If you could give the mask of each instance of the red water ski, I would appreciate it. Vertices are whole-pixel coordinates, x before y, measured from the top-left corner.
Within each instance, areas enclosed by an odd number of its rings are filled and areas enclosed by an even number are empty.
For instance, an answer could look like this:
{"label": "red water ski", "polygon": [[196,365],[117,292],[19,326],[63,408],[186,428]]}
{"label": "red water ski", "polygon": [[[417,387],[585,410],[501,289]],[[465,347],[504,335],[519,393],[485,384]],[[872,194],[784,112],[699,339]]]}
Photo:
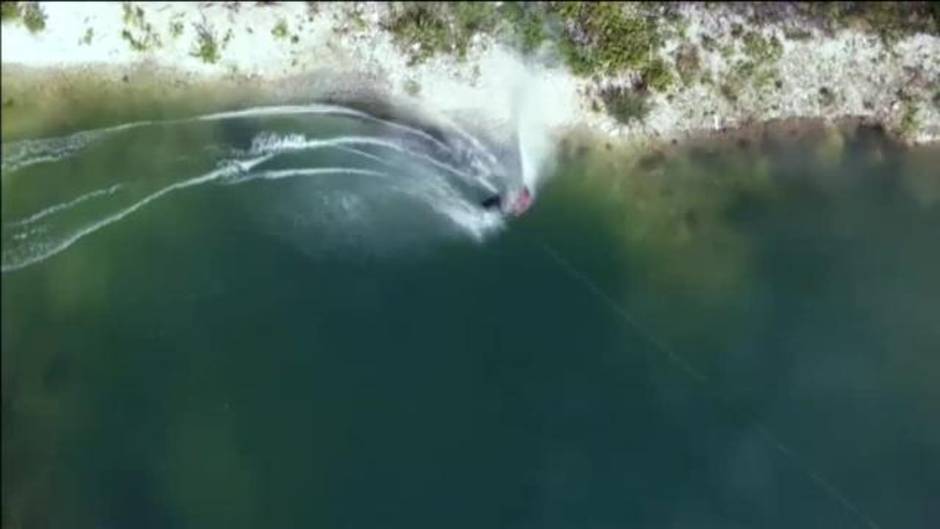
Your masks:
{"label": "red water ski", "polygon": [[513,202],[510,207],[510,213],[516,216],[520,216],[526,212],[531,206],[533,202],[533,198],[528,188],[524,186],[522,191]]}

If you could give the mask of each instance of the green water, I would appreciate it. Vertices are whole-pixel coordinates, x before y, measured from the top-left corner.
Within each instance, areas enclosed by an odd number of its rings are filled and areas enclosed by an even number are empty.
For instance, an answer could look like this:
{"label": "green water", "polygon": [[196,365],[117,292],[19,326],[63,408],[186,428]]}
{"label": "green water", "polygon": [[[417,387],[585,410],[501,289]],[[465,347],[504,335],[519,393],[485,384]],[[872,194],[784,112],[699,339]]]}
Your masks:
{"label": "green water", "polygon": [[[264,130],[326,138],[352,134],[390,137],[389,127],[333,116],[284,116],[139,127],[89,142],[55,160],[3,171],[3,527],[134,528],[152,527],[653,528],[933,527],[940,523],[940,244],[940,156],[935,150],[905,151],[862,131],[834,150],[818,139],[690,148],[645,158],[599,149],[564,151],[528,215],[503,223],[471,208],[478,187],[454,184],[455,196],[435,194],[433,170],[404,154],[361,147],[386,163],[337,149],[283,153],[258,167],[269,170],[343,166],[388,173],[388,177],[333,174],[250,180],[233,174],[185,185],[246,150]],[[24,223],[34,214],[97,191],[91,197]]]}

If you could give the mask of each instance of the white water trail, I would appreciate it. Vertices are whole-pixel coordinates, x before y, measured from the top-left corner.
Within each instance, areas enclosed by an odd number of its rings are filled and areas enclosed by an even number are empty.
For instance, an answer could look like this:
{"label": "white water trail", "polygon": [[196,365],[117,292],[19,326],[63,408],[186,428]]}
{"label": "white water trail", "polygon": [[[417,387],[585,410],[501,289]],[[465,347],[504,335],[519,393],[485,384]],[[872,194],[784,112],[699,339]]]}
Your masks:
{"label": "white water trail", "polygon": [[26,256],[12,255],[7,252],[3,252],[2,273],[18,270],[44,260],[66,249],[82,238],[104,227],[122,219],[153,201],[173,191],[202,184],[216,179],[233,170],[232,168],[224,168],[187,180],[170,185],[155,192],[117,213],[82,227],[62,238],[54,241],[46,241],[30,246]]}
{"label": "white water trail", "polygon": [[426,162],[440,169],[444,170],[464,179],[473,184],[481,184],[493,193],[497,192],[497,188],[490,182],[484,178],[475,176],[449,164],[440,161],[426,154],[408,148],[394,141],[365,136],[345,136],[327,139],[309,139],[301,134],[295,134],[284,136],[279,136],[272,134],[264,134],[256,137],[252,144],[251,152],[255,154],[268,153],[275,153],[332,147],[355,145],[369,145],[389,149]]}
{"label": "white water trail", "polygon": [[389,174],[384,172],[371,170],[346,167],[323,167],[321,168],[307,168],[293,169],[273,170],[255,173],[249,173],[239,177],[228,179],[225,183],[234,184],[239,184],[260,179],[272,180],[308,176],[315,176],[331,174],[338,174],[368,176],[373,176],[383,178],[390,178]]}
{"label": "white water trail", "polygon": [[249,170],[269,157],[262,156],[253,160],[243,162],[239,165],[232,164],[193,178],[172,184],[148,195],[114,214],[81,227],[56,240],[47,240],[28,246],[25,252],[18,251],[19,247],[8,250],[4,249],[2,257],[2,273],[18,270],[42,261],[63,251],[82,238],[124,218],[150,203],[174,191],[207,183],[216,180],[245,169]]}
{"label": "white water trail", "polygon": [[440,148],[450,151],[452,147],[430,134],[418,128],[387,120],[382,119],[365,112],[337,105],[317,104],[308,105],[291,105],[256,107],[241,110],[209,114],[181,121],[174,121],[174,123],[198,120],[203,121],[210,121],[246,117],[270,116],[274,115],[313,114],[328,115],[333,114],[350,116],[380,124],[418,136],[434,144]]}
{"label": "white water trail", "polygon": [[153,123],[149,121],[128,123],[106,128],[83,131],[66,136],[15,141],[3,145],[2,159],[0,159],[0,171],[6,174],[12,173],[26,167],[41,163],[58,161],[69,157],[92,143],[117,132],[135,128]]}
{"label": "white water trail", "polygon": [[122,187],[122,184],[116,184],[104,189],[95,190],[80,196],[70,201],[51,206],[25,218],[9,222],[6,226],[20,226],[30,224],[43,218],[61,211],[69,209],[85,201],[102,196],[111,195]]}
{"label": "white water trail", "polygon": [[381,124],[421,138],[448,152],[454,151],[451,146],[432,135],[418,128],[382,119],[365,112],[337,105],[310,104],[308,105],[288,105],[255,107],[234,111],[206,114],[182,119],[137,121],[104,128],[86,130],[63,136],[14,141],[4,145],[0,169],[4,173],[9,174],[38,163],[58,161],[67,158],[92,143],[100,140],[116,132],[154,125],[184,124],[200,121],[214,121],[250,117],[314,114],[325,115],[344,115]]}
{"label": "white water trail", "polygon": [[438,175],[427,175],[429,177],[415,181],[411,186],[403,186],[402,192],[412,196],[429,206],[433,211],[442,216],[471,236],[478,242],[483,241],[487,234],[504,226],[504,218],[502,214],[481,208],[474,202],[470,201],[453,188],[446,180]]}
{"label": "white water trail", "polygon": [[335,149],[346,152],[365,158],[386,166],[387,167],[393,167],[393,164],[392,164],[383,158],[375,155],[363,150],[347,146],[336,146]]}

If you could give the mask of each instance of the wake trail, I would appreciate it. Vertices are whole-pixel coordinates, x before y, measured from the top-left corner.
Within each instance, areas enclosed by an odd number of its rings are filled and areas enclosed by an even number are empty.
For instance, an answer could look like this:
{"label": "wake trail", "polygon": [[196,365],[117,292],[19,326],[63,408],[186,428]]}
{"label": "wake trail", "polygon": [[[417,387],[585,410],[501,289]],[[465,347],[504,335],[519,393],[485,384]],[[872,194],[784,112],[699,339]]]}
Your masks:
{"label": "wake trail", "polygon": [[230,179],[225,183],[234,184],[239,184],[259,179],[274,180],[306,176],[315,176],[331,174],[338,174],[381,177],[382,178],[390,178],[389,174],[384,172],[365,169],[342,167],[324,167],[320,168],[309,168],[295,169],[273,170],[256,173],[249,173],[241,177]]}
{"label": "wake trail", "polygon": [[174,123],[190,121],[210,121],[246,117],[300,114],[343,115],[381,124],[422,138],[445,150],[452,150],[451,146],[430,134],[418,128],[379,118],[369,113],[337,105],[315,104],[308,105],[294,105],[259,107],[254,107],[247,109],[209,114],[175,122]]}
{"label": "wake trail", "polygon": [[265,153],[277,153],[344,146],[369,145],[382,148],[390,149],[413,158],[419,159],[461,178],[472,184],[481,184],[492,192],[497,192],[497,188],[486,179],[469,173],[449,164],[440,161],[426,154],[405,147],[393,141],[367,136],[345,136],[327,139],[309,139],[300,133],[281,137],[275,135],[261,136],[255,139],[252,146],[252,153],[256,154]]}
{"label": "wake trail", "polygon": [[115,214],[90,224],[57,241],[46,241],[30,247],[33,251],[24,258],[12,262],[5,251],[3,255],[2,272],[5,273],[21,269],[44,260],[65,250],[82,238],[126,217],[153,201],[174,191],[203,184],[216,179],[235,169],[225,168],[208,173],[201,176],[173,184],[157,191]]}
{"label": "wake trail", "polygon": [[[689,361],[642,328],[631,314],[620,304],[608,295],[587,276],[581,272],[543,240],[539,243],[544,252],[571,277],[584,286],[590,293],[598,298],[625,321],[631,329],[653,347],[653,349],[666,358],[678,369],[712,392],[721,405],[730,407],[724,395],[714,388],[709,377],[692,365]],[[870,529],[883,529],[880,525],[851,500],[825,476],[802,459],[765,425],[760,421],[755,419],[753,428],[761,435],[767,445],[779,453],[813,482],[817,487],[849,513],[859,522]]]}
{"label": "wake trail", "polygon": [[[123,219],[150,203],[172,192],[224,179],[242,171],[241,167],[233,164],[190,179],[172,184],[148,195],[114,214],[83,227],[56,241],[37,244],[28,248],[33,250],[33,254],[21,259],[15,259],[19,255],[10,256],[4,251],[2,269],[3,273],[18,270],[49,258],[65,250],[82,238]],[[272,180],[305,176],[313,176],[331,174],[344,174],[383,177],[390,177],[387,173],[372,170],[343,167],[324,167],[317,168],[278,170],[255,173],[249,173],[241,178],[231,180],[227,183],[238,184],[258,179]],[[241,165],[249,169],[265,161],[268,157],[261,157]]]}
{"label": "wake trail", "polygon": [[22,257],[19,247],[3,251],[0,272],[5,273],[21,269],[44,260],[65,250],[79,240],[115,222],[119,221],[153,201],[158,199],[174,191],[207,183],[245,169],[249,170],[259,163],[265,161],[268,157],[263,156],[256,159],[236,165],[231,164],[202,175],[166,186],[114,214],[82,227],[67,235],[57,240],[47,240],[29,245],[26,249],[26,255]]}
{"label": "wake trail", "polygon": [[381,157],[375,155],[363,150],[347,146],[336,146],[335,148],[341,151],[350,153],[373,161],[388,167],[394,167],[394,165]]}
{"label": "wake trail", "polygon": [[29,166],[40,163],[57,161],[67,158],[83,148],[116,132],[157,125],[169,125],[263,116],[316,114],[323,115],[344,115],[380,124],[421,138],[448,152],[453,152],[453,147],[430,134],[418,128],[379,118],[368,113],[337,105],[311,104],[254,107],[240,110],[206,114],[181,119],[136,121],[109,127],[85,130],[62,136],[14,141],[4,145],[0,169],[5,173],[12,173]]}
{"label": "wake trail", "polygon": [[80,196],[70,201],[53,205],[25,218],[6,223],[7,226],[20,226],[29,224],[63,210],[69,209],[85,201],[102,196],[111,195],[122,187],[122,184],[116,184],[108,188],[95,190]]}

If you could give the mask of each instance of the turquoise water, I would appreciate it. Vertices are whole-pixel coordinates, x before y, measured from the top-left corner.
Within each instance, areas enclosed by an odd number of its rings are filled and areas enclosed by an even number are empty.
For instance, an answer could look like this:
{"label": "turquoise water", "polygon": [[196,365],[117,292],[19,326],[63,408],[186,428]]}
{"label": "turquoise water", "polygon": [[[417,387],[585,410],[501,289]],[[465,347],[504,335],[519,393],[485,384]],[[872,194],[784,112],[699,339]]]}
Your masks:
{"label": "turquoise water", "polygon": [[[211,120],[152,124],[53,142],[3,145],[3,513],[5,527],[559,527],[934,527],[940,520],[940,385],[940,244],[939,153],[903,150],[864,130],[828,143],[816,139],[691,147],[642,159],[615,151],[566,149],[539,189],[536,205],[524,218],[506,219],[475,206],[491,186],[504,192],[519,185],[509,149],[489,156],[466,136],[446,128],[432,137],[358,116],[290,111],[279,115],[226,116]],[[315,146],[345,136],[372,140]]]}

